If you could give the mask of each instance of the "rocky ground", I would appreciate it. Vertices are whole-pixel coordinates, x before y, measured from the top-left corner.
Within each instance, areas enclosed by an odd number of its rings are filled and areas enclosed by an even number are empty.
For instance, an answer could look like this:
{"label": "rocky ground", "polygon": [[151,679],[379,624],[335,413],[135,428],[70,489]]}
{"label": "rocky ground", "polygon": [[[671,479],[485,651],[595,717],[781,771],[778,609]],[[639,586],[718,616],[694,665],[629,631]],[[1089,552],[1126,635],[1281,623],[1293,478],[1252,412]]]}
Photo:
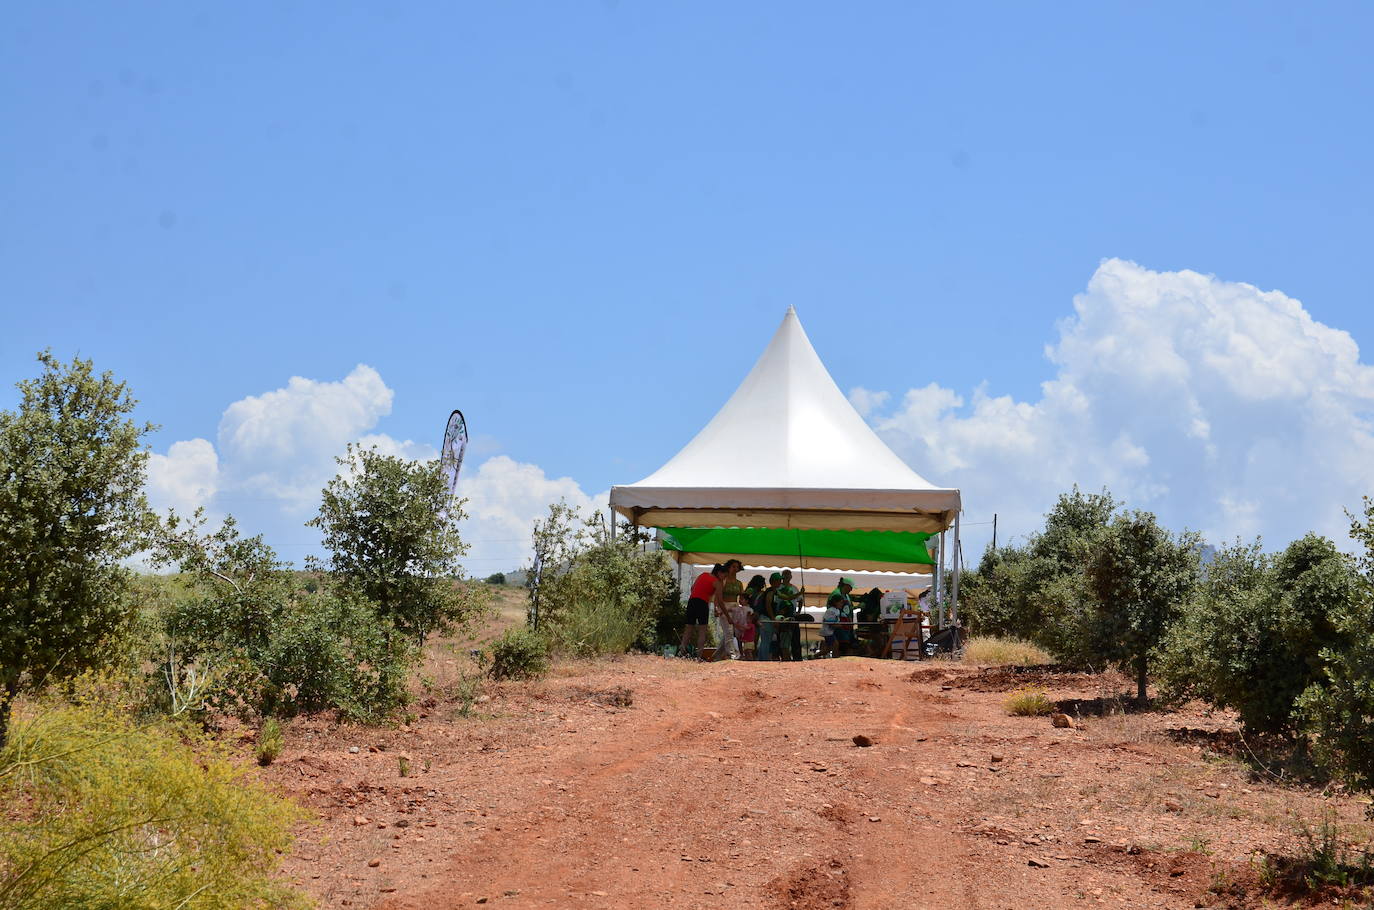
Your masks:
{"label": "rocky ground", "polygon": [[[1092,716],[1128,685],[1121,677],[849,658],[792,665],[733,662],[705,665],[645,656],[561,667],[545,681],[486,687],[476,701],[461,682],[456,654],[439,662],[429,695],[408,728],[378,731],[306,719],[289,727],[286,752],[264,773],[317,814],[303,829],[285,873],[328,907],[427,910],[475,906],[623,908],[660,907],[805,908],[913,906],[986,908],[1263,906],[1352,899],[1349,887],[1302,896],[1265,855],[1300,856],[1299,818],[1315,824],[1326,807],[1336,812],[1344,837],[1363,838],[1363,803],[1278,779],[1234,755],[1238,741],[1230,719],[1195,710]],[[1073,728],[1055,728],[1046,717],[1011,717],[1003,707],[1010,692],[1038,686],[1080,718]]]}

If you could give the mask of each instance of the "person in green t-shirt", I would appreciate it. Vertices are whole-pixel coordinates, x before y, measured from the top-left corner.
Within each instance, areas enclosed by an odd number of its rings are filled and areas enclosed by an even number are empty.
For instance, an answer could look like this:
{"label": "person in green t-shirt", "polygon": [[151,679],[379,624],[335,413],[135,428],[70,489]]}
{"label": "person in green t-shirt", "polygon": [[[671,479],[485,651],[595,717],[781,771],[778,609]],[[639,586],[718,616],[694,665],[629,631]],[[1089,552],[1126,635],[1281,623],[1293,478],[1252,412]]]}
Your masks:
{"label": "person in green t-shirt", "polygon": [[769,576],[768,585],[754,601],[755,618],[757,629],[756,657],[761,661],[769,661],[773,659],[776,648],[778,624],[775,619],[775,598],[782,579],[781,573],[775,571]]}
{"label": "person in green t-shirt", "polygon": [[784,569],[780,574],[780,586],[774,591],[773,600],[774,614],[778,620],[778,643],[777,648],[780,659],[798,661],[802,659],[800,636],[800,628],[797,623],[802,594],[800,590],[791,584],[792,572]]}

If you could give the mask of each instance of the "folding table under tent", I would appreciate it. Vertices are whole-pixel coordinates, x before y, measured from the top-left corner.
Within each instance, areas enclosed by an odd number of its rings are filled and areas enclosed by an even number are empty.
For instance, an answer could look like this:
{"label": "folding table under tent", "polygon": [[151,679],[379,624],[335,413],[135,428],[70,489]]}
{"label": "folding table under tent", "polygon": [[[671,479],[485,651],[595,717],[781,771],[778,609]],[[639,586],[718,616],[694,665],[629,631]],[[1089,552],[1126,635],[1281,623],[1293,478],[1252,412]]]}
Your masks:
{"label": "folding table under tent", "polygon": [[772,341],[728,402],[691,442],[659,470],[637,483],[611,487],[609,506],[637,526],[656,528],[661,544],[679,564],[709,564],[735,557],[750,565],[935,574],[937,602],[945,604],[942,585],[946,531],[952,528],[956,540],[950,602],[957,619],[958,531],[961,500],[959,489],[937,488],[918,475],[881,440],[840,391],[813,348],[793,308],[789,307]]}

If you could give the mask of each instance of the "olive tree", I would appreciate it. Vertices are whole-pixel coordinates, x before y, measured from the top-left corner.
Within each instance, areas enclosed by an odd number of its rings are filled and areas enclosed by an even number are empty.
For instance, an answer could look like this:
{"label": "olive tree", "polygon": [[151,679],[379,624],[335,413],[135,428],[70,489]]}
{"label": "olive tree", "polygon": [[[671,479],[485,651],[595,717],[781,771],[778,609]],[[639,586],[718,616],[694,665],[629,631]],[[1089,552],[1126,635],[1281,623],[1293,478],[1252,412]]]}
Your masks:
{"label": "olive tree", "polygon": [[1312,685],[1322,683],[1329,653],[1345,654],[1352,636],[1338,621],[1358,607],[1363,594],[1360,577],[1349,557],[1327,538],[1309,532],[1272,557],[1259,553],[1259,544],[1221,549],[1204,572],[1204,579],[1184,618],[1170,632],[1161,674],[1166,692],[1174,696],[1196,696],[1216,706],[1235,709],[1248,732],[1287,735],[1298,731],[1297,698]]}
{"label": "olive tree", "polygon": [[453,499],[439,461],[419,462],[384,454],[373,448],[350,446],[346,455],[337,460],[343,470],[323,490],[320,512],[308,525],[323,530],[323,544],[330,554],[325,564],[338,585],[365,598],[397,630],[421,645],[430,633],[448,631],[485,611],[490,595],[483,585],[463,585],[460,557],[468,550],[459,533],[463,502]]}
{"label": "olive tree", "polygon": [[1133,670],[1136,681],[1138,703],[1145,704],[1148,668],[1171,625],[1178,618],[1198,582],[1200,540],[1190,532],[1175,535],[1159,525],[1152,513],[1136,511],[1118,516],[1103,532],[1095,537],[1086,552],[1083,571],[1085,611],[1082,620],[1084,654]]}
{"label": "olive tree", "polygon": [[1297,711],[1303,732],[1311,737],[1317,756],[1333,771],[1353,787],[1374,791],[1374,638],[1369,634],[1374,625],[1374,500],[1365,497],[1363,517],[1351,516],[1350,537],[1364,549],[1357,557],[1358,572],[1355,591],[1340,599],[1332,599],[1326,618],[1334,634],[1320,653],[1321,672],[1297,700]]}
{"label": "olive tree", "polygon": [[143,494],[147,454],[140,442],[152,426],[136,424],[129,416],[137,404],[125,384],[108,372],[97,374],[89,359],[62,363],[49,352],[39,354],[40,376],[19,382],[20,400],[16,411],[0,411],[0,744],[4,743],[12,701],[24,689],[102,664],[113,657],[111,645],[129,620],[129,574],[122,563],[144,547],[152,519]]}

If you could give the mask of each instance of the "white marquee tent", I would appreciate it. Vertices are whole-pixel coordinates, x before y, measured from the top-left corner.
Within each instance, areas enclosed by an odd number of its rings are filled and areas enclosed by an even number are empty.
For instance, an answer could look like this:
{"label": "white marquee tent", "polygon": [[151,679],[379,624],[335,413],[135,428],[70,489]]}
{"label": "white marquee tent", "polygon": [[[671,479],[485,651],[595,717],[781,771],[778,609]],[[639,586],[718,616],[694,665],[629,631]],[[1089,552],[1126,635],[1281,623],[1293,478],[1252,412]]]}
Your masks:
{"label": "white marquee tent", "polygon": [[956,536],[961,503],[960,490],[936,487],[914,472],[876,435],[835,384],[808,339],[794,310],[790,306],[771,342],[733,396],[697,436],[662,468],[637,483],[611,488],[610,508],[639,526],[658,528],[661,541],[680,563],[711,563],[734,557],[756,565],[931,574],[943,548],[943,532],[953,526]]}

